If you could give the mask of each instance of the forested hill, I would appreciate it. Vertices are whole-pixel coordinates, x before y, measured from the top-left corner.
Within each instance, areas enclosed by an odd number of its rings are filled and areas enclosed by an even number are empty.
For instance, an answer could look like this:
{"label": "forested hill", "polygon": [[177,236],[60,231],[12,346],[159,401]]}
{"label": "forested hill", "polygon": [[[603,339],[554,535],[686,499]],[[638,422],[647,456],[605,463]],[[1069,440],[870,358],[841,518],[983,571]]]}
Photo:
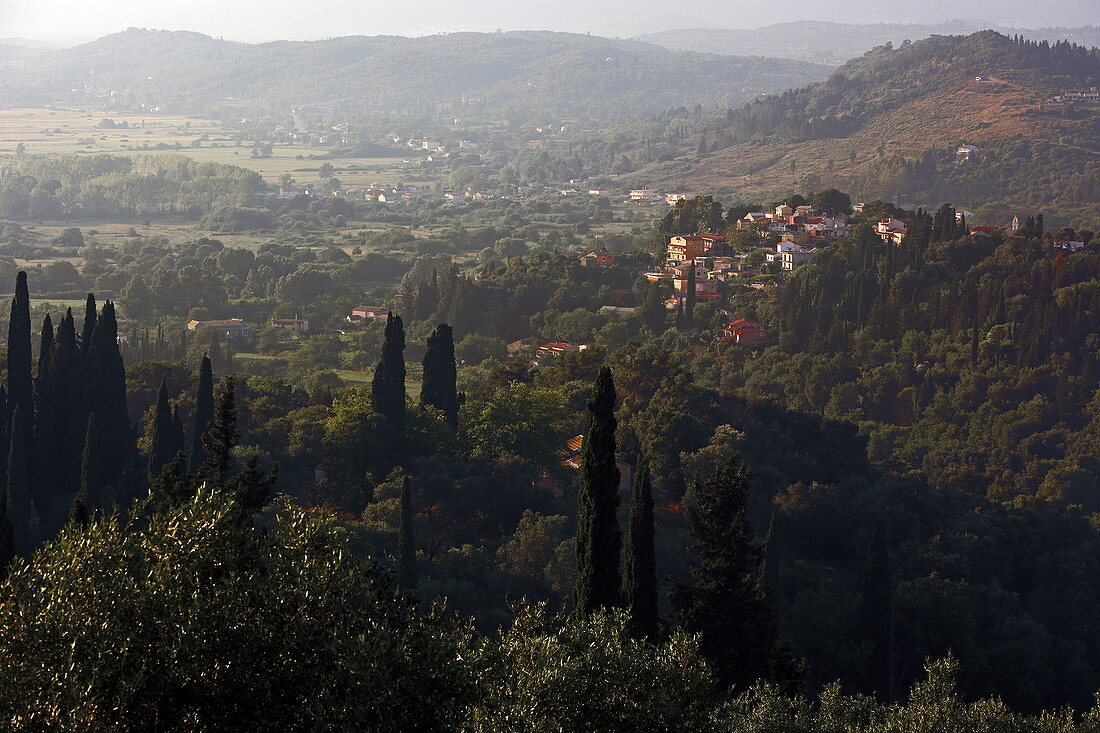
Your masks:
{"label": "forested hill", "polygon": [[795,21],[775,24],[754,29],[688,28],[667,30],[640,36],[639,39],[674,50],[688,50],[707,53],[746,55],[751,54],[840,64],[877,46],[889,43],[896,45],[936,35],[961,35],[989,29],[1008,35],[1022,35],[1035,40],[1054,42],[1065,40],[1085,46],[1100,45],[1100,27],[1091,26],[1030,29],[1008,28],[978,21],[954,20],[936,24],[880,23],[857,24],[821,21]]}
{"label": "forested hill", "polygon": [[604,118],[658,111],[672,106],[733,104],[764,92],[774,92],[827,77],[827,67],[792,60],[737,57],[673,52],[655,45],[575,34],[543,32],[461,33],[414,38],[353,36],[312,42],[276,42],[253,45],[230,42],[195,33],[131,29],[78,47],[0,60],[0,104],[93,103],[158,106],[173,111],[205,111],[230,101],[283,105],[338,103],[349,109],[404,109],[435,114],[439,106],[462,102],[505,118],[581,116]]}
{"label": "forested hill", "polygon": [[[984,205],[997,218],[1016,208],[1059,210],[1064,220],[1096,226],[1092,204],[1100,197],[1099,105],[1081,102],[1050,103],[1065,92],[1100,87],[1100,51],[1066,43],[1034,42],[985,31],[968,36],[938,36],[897,48],[879,47],[845,64],[826,81],[757,100],[702,119],[695,135],[678,142],[679,158],[642,170],[638,183],[695,180],[700,188],[728,187],[754,198],[840,183],[858,197],[896,199],[900,202],[951,201],[975,212]],[[957,160],[956,148],[967,143],[979,149],[966,161]]]}

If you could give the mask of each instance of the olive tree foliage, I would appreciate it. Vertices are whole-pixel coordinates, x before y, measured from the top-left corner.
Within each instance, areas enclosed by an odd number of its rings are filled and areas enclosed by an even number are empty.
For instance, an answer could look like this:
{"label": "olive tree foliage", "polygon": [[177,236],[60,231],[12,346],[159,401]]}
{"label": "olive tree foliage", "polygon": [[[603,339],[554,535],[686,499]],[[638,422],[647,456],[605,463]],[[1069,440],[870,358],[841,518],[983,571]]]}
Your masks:
{"label": "olive tree foliage", "polygon": [[790,733],[922,733],[929,731],[972,733],[1092,733],[1100,729],[1100,706],[1076,720],[1071,710],[1046,712],[1033,716],[1016,713],[996,697],[967,702],[959,695],[956,684],[959,663],[951,656],[937,660],[929,660],[925,666],[926,677],[913,685],[906,702],[885,704],[868,695],[843,695],[839,682],[829,685],[814,697],[801,694],[791,696],[775,683],[761,682],[719,706],[714,713],[711,730],[726,733],[770,733],[775,730]]}
{"label": "olive tree foliage", "polygon": [[466,627],[440,611],[418,612],[414,599],[394,593],[387,573],[352,559],[335,525],[284,503],[265,533],[239,522],[232,500],[204,489],[192,501],[144,520],[111,516],[83,528],[72,524],[28,563],[16,562],[0,594],[0,727],[6,730],[210,731],[215,730],[426,730],[454,728],[473,698],[473,676],[466,661],[472,636]]}
{"label": "olive tree foliage", "polygon": [[628,632],[626,614],[620,610],[595,613],[585,618],[567,618],[548,614],[544,606],[523,607],[511,627],[499,641],[484,640],[479,653],[484,698],[470,713],[469,731],[672,731],[705,730],[715,701],[716,687],[712,673],[692,637],[678,633],[660,645],[632,639]]}

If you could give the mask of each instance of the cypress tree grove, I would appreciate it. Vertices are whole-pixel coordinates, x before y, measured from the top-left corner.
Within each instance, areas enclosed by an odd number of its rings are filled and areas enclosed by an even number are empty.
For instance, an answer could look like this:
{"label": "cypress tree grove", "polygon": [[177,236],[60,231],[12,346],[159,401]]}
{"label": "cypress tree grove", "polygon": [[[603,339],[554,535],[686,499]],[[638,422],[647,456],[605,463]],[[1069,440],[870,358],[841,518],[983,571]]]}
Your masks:
{"label": "cypress tree grove", "polygon": [[372,379],[371,394],[375,410],[390,422],[399,426],[404,424],[405,416],[405,380],[406,372],[403,354],[405,343],[405,336],[401,318],[391,313],[388,315],[381,355]]}
{"label": "cypress tree grove", "polygon": [[610,368],[604,365],[598,373],[593,393],[587,404],[586,429],[582,454],[576,541],[577,576],[574,589],[574,601],[577,613],[583,616],[618,605],[621,599],[619,570],[620,556],[620,531],[616,512],[619,502],[618,488],[620,476],[615,457],[616,445],[615,440],[616,420],[614,414],[616,395]]}
{"label": "cypress tree grove", "polygon": [[459,404],[456,381],[457,375],[452,328],[446,322],[438,325],[428,337],[426,350],[423,360],[423,371],[421,395],[421,404],[433,407],[441,411],[449,424],[457,428]]}
{"label": "cypress tree grove", "polygon": [[636,471],[630,502],[627,535],[624,553],[623,594],[630,632],[637,638],[657,639],[659,624],[653,510],[654,506],[648,461],[642,457]]}
{"label": "cypress tree grove", "polygon": [[403,479],[400,500],[399,553],[398,586],[410,590],[416,588],[418,580],[416,565],[416,551],[413,525],[414,513],[410,479],[406,474]]}
{"label": "cypress tree grove", "polygon": [[720,464],[712,475],[704,480],[694,480],[689,490],[689,516],[695,545],[690,549],[699,556],[691,570],[692,584],[676,586],[673,603],[679,625],[687,632],[701,634],[700,650],[715,666],[719,679],[725,684],[746,688],[759,678],[772,679],[785,676],[785,671],[779,671],[773,615],[759,583],[761,552],[746,518],[746,500],[750,473],[736,456]]}
{"label": "cypress tree grove", "polygon": [[212,367],[208,354],[204,354],[200,365],[195,407],[192,424],[190,466],[192,471],[197,471],[203,464],[207,457],[204,450],[203,435],[207,432],[214,416],[214,401]]}

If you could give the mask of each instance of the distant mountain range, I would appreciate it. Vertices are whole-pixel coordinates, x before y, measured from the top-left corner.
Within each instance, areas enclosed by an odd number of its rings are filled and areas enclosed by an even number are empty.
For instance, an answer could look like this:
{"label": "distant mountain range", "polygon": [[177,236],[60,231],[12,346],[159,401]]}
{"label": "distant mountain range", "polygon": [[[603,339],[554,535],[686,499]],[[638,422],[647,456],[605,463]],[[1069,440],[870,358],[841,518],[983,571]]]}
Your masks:
{"label": "distant mountain range", "polygon": [[677,52],[644,42],[555,32],[460,33],[414,38],[391,36],[356,36],[310,42],[234,43],[195,33],[132,29],[72,48],[0,55],[0,102],[3,106],[62,103],[137,108],[142,106],[182,112],[211,112],[225,106],[267,105],[281,110],[293,105],[328,104],[359,110],[404,110],[433,115],[452,106],[469,111],[489,112],[504,119],[618,118],[680,106],[733,104],[765,92],[775,92],[827,77],[828,67],[795,60]]}
{"label": "distant mountain range", "polygon": [[957,20],[934,24],[875,23],[869,24],[805,21],[781,23],[750,30],[686,28],[640,35],[638,39],[673,50],[736,55],[759,55],[838,65],[877,46],[889,43],[899,45],[906,40],[915,41],[934,35],[962,35],[988,29],[1010,36],[1018,34],[1033,40],[1067,40],[1087,47],[1100,46],[1100,27],[1019,29],[975,20]]}
{"label": "distant mountain range", "polygon": [[[932,204],[948,201],[985,214],[988,222],[1020,208],[1058,212],[1058,220],[1100,228],[1100,94],[1100,51],[1066,43],[1020,42],[989,30],[967,36],[936,36],[892,49],[880,47],[843,65],[828,80],[725,110],[702,115],[702,128],[656,162],[628,177],[631,185],[684,188],[700,191],[724,190],[735,199],[757,200],[838,185],[861,197],[890,199],[907,204]],[[973,144],[978,150],[960,159],[955,149]]]}

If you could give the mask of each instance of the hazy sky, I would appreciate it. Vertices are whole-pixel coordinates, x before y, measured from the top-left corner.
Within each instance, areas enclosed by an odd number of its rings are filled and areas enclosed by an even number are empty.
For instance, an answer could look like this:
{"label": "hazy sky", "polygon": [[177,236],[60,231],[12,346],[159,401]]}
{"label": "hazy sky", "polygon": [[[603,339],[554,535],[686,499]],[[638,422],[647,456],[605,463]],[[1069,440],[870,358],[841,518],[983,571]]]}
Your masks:
{"label": "hazy sky", "polygon": [[0,36],[62,41],[86,40],[133,26],[178,30],[192,30],[236,40],[311,39],[354,34],[386,34],[419,35],[455,30],[536,29],[563,30],[624,37],[673,27],[752,28],[787,20],[938,22],[951,18],[974,18],[1011,26],[1100,25],[1100,0],[838,0],[789,0],[783,3],[768,3],[757,0],[695,0],[684,15],[675,13],[679,5],[662,0],[424,0],[413,2],[366,0],[39,0],[0,0]]}

